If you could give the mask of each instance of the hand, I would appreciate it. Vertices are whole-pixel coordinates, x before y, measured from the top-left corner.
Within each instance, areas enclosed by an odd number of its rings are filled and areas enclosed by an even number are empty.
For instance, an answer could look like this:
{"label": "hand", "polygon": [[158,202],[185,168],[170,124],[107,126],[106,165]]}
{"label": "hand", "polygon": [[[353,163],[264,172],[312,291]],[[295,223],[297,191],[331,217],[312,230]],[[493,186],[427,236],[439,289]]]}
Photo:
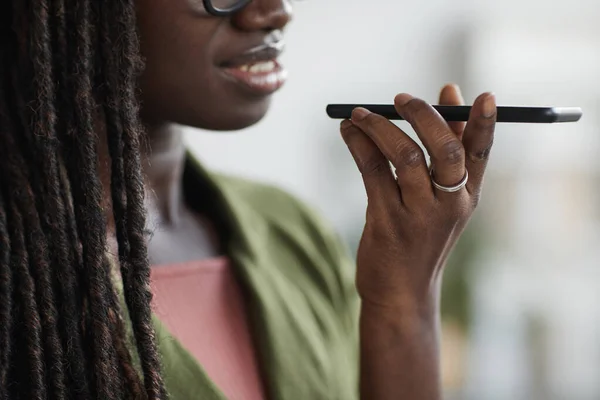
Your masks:
{"label": "hand", "polygon": [[[364,304],[404,310],[408,307],[419,312],[436,310],[442,269],[452,249],[477,205],[480,196],[484,173],[493,140],[496,112],[495,97],[487,92],[478,97],[474,104],[468,123],[448,123],[426,102],[406,94],[399,94],[394,101],[398,112],[414,129],[430,155],[436,183],[451,187],[462,181],[468,170],[468,182],[465,188],[453,193],[447,193],[434,188],[423,151],[408,135],[385,118],[362,109],[355,109],[352,119],[342,122],[341,133],[351,152],[362,175],[368,198],[366,223],[357,255],[357,288]],[[458,87],[449,84],[442,90],[440,104],[459,105],[463,103]],[[397,179],[393,175],[389,162],[395,167]]]}

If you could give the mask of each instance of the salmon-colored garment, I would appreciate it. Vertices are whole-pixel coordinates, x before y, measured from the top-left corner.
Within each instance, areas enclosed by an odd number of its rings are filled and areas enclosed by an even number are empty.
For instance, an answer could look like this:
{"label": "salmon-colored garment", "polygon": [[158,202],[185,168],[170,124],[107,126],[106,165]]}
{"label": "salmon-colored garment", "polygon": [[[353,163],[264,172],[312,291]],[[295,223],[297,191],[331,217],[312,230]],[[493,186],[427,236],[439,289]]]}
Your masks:
{"label": "salmon-colored garment", "polygon": [[170,332],[200,363],[208,375],[229,400],[259,400],[265,398],[260,376],[257,359],[252,342],[249,324],[245,313],[244,300],[229,261],[226,257],[152,268],[151,274],[154,299],[154,311]]}

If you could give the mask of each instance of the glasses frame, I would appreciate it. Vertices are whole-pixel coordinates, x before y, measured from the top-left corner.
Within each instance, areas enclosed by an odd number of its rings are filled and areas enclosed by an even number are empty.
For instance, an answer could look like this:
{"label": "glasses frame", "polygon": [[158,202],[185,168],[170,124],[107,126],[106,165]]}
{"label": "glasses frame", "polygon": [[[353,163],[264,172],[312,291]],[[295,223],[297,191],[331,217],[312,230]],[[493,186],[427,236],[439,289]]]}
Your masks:
{"label": "glasses frame", "polygon": [[203,3],[206,10],[211,14],[218,17],[223,17],[228,16],[235,13],[239,11],[248,5],[252,0],[240,0],[233,6],[229,8],[225,9],[216,8],[213,4],[213,0],[203,0]]}

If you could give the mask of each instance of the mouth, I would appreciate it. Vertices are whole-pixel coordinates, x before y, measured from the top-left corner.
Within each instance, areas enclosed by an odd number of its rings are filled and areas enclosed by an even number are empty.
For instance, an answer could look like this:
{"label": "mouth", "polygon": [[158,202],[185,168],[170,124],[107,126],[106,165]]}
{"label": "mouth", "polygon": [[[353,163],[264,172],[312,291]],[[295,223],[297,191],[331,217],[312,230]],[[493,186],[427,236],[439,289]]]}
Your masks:
{"label": "mouth", "polygon": [[269,43],[265,43],[251,49],[238,56],[231,59],[221,65],[220,68],[229,79],[242,86],[254,94],[261,96],[269,95],[273,93],[283,86],[287,78],[287,72],[277,59],[282,54],[285,44],[282,39],[277,41]]}

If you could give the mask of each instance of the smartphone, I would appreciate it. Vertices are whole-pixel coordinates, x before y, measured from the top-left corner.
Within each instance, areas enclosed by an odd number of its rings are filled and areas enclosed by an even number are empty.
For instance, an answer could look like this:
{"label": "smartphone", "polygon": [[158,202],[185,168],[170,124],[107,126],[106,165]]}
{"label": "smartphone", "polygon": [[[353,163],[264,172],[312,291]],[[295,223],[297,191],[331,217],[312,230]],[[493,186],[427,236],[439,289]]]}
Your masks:
{"label": "smartphone", "polygon": [[[502,123],[551,123],[576,122],[580,120],[582,116],[582,112],[581,108],[575,107],[531,107],[497,106],[497,122]],[[393,105],[357,104],[329,104],[326,109],[328,116],[334,119],[350,119],[352,110],[358,107],[362,107],[391,120],[404,120],[396,111]],[[468,121],[469,116],[472,106],[458,106],[434,105],[434,107],[446,121]]]}

